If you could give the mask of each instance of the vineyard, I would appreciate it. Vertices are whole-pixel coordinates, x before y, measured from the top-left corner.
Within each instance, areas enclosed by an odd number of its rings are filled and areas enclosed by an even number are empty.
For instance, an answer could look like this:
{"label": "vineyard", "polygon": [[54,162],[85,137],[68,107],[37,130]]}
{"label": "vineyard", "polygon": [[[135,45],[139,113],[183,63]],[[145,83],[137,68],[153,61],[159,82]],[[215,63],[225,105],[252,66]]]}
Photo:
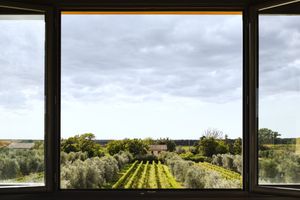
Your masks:
{"label": "vineyard", "polygon": [[168,167],[160,162],[155,162],[154,160],[151,164],[149,161],[145,162],[141,161],[136,161],[131,164],[129,168],[128,168],[122,173],[120,179],[111,187],[114,189],[148,189],[155,188],[164,189],[181,188],[182,186],[175,179],[170,172]]}
{"label": "vineyard", "polygon": [[229,180],[238,180],[242,181],[242,176],[240,174],[230,170],[226,169],[222,167],[205,162],[202,162],[198,164],[206,170],[210,170],[218,172],[221,176]]}

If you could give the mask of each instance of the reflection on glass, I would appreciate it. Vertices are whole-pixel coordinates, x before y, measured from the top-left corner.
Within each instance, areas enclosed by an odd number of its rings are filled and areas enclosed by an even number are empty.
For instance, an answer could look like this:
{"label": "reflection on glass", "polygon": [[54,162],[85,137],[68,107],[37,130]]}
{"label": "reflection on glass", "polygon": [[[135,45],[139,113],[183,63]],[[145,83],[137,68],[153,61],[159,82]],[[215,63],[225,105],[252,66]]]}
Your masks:
{"label": "reflection on glass", "polygon": [[221,188],[242,188],[242,183],[242,126],[241,78],[242,74],[242,15],[107,15],[96,14],[92,15],[66,14],[62,16],[62,105],[61,182],[62,188],[77,189],[178,189],[193,188],[198,189]]}
{"label": "reflection on glass", "polygon": [[259,39],[260,43],[259,48],[259,126],[258,134],[259,154],[259,184],[300,184],[300,118],[299,114],[300,90],[300,16],[272,15],[261,15],[259,18]]}
{"label": "reflection on glass", "polygon": [[0,15],[0,93],[0,120],[1,124],[0,129],[0,188],[7,187],[28,187],[44,185],[44,101],[44,42],[45,28],[44,17],[40,15]]}

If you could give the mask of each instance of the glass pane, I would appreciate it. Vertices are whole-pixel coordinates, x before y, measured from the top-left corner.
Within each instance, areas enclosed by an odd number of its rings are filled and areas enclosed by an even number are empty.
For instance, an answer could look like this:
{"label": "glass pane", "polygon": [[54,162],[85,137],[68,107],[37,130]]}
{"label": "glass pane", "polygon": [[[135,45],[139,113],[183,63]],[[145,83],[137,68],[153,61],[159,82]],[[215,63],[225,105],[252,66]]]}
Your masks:
{"label": "glass pane", "polygon": [[259,18],[259,82],[259,128],[258,133],[259,155],[259,184],[279,184],[283,185],[300,183],[300,118],[297,112],[300,108],[299,102],[300,96],[300,16],[294,15],[260,15]]}
{"label": "glass pane", "polygon": [[44,62],[45,24],[43,15],[0,15],[0,107],[0,188],[5,187],[21,187],[44,186]]}
{"label": "glass pane", "polygon": [[128,14],[74,13],[63,13],[62,18],[62,76],[61,187],[71,189],[183,189],[242,188],[242,37],[242,13],[213,15],[205,14],[144,14],[132,15]]}

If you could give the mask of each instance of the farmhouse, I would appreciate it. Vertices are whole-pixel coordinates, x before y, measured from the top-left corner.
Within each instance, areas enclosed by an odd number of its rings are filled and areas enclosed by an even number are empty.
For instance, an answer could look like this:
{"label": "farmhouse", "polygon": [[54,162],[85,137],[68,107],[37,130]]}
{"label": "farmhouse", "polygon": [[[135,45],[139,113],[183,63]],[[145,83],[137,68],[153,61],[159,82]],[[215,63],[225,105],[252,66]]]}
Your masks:
{"label": "farmhouse", "polygon": [[150,146],[149,150],[152,154],[157,156],[160,152],[165,151],[167,151],[167,145],[150,145]]}

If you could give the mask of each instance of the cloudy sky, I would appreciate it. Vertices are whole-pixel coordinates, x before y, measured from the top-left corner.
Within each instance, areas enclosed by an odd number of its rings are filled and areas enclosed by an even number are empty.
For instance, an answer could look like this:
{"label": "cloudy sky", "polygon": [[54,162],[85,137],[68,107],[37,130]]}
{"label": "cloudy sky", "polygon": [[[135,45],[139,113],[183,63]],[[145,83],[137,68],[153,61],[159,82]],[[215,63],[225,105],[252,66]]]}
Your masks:
{"label": "cloudy sky", "polygon": [[[90,15],[63,15],[62,20],[62,138],[88,132],[94,133],[98,139],[121,139],[125,138],[166,137],[177,139],[198,139],[207,128],[215,128],[221,130],[231,138],[242,137],[242,16],[237,15]],[[1,19],[0,24],[0,47],[7,50],[0,52],[0,102],[1,138],[28,138],[41,139],[43,135],[43,65],[44,20],[9,20]],[[297,136],[300,132],[297,122],[296,103],[299,99],[299,70],[300,31],[299,20],[290,17],[270,18],[261,18],[261,25],[266,24],[261,30],[261,77],[260,126],[277,130],[284,136]]]}
{"label": "cloudy sky", "polygon": [[242,39],[241,16],[181,15],[64,15],[62,19],[62,118],[62,136],[66,137],[78,133],[91,132],[96,134],[98,138],[123,138],[168,137],[176,139],[198,139],[206,128],[216,128],[233,137],[241,136],[241,78],[242,70],[241,43]]}
{"label": "cloudy sky", "polygon": [[300,56],[300,16],[284,15],[279,16],[273,15],[264,15],[259,18],[260,22],[259,29],[260,39],[260,59],[259,63],[260,69],[260,79],[259,77],[260,85],[259,92],[260,90],[259,121],[260,127],[267,127],[277,131],[285,137],[300,137],[300,118],[299,114],[300,106]]}

